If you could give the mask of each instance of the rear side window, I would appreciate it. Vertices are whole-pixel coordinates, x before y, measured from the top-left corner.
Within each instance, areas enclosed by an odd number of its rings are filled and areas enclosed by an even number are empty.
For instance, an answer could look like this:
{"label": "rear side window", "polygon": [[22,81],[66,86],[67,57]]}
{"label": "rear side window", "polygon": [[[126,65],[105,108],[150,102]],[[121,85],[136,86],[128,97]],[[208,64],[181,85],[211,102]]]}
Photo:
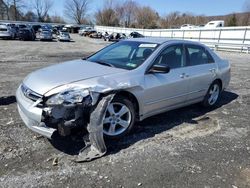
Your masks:
{"label": "rear side window", "polygon": [[7,31],[7,28],[0,28],[0,31]]}
{"label": "rear side window", "polygon": [[210,54],[204,47],[196,45],[186,45],[186,49],[187,63],[188,66],[202,65],[203,64],[214,63],[214,61],[211,55]]}

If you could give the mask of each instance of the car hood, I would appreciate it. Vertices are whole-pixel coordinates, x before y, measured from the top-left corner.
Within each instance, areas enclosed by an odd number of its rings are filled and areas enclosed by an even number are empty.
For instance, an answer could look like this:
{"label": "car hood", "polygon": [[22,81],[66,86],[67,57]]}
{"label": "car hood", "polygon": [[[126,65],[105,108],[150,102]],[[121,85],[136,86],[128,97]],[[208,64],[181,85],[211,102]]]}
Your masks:
{"label": "car hood", "polygon": [[127,70],[120,69],[106,66],[91,62],[80,60],[76,60],[50,66],[36,71],[30,74],[24,79],[23,83],[29,88],[39,94],[43,95],[54,88],[67,84],[89,79],[117,73],[126,72]]}

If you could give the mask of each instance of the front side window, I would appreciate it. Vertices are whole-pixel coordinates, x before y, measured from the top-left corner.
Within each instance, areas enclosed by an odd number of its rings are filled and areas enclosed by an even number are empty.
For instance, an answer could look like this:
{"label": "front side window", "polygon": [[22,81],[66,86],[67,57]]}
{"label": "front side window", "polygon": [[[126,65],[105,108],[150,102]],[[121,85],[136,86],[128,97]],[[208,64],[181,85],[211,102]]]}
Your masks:
{"label": "front side window", "polygon": [[168,47],[160,53],[160,54],[156,59],[154,64],[163,65],[167,65],[172,69],[183,67],[185,66],[185,59],[183,45],[174,45],[169,47]]}
{"label": "front side window", "polygon": [[196,45],[187,45],[187,53],[188,65],[191,66],[200,65],[204,64],[213,63],[214,61],[211,55],[207,51],[204,47]]}
{"label": "front side window", "polygon": [[122,41],[109,46],[98,52],[87,59],[89,61],[98,63],[103,64],[108,64],[114,67],[130,70],[134,69],[140,66],[152,53],[158,46],[158,44],[152,43],[143,42],[129,41]]}

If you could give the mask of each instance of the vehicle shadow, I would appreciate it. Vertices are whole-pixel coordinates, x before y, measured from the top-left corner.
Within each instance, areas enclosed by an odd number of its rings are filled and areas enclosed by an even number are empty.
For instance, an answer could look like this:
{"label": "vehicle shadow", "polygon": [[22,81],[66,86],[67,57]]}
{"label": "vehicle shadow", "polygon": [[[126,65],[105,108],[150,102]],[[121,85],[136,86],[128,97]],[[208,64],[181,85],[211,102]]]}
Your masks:
{"label": "vehicle shadow", "polygon": [[45,42],[49,43],[53,43],[58,41],[55,39],[49,40],[43,39],[41,40],[39,39],[35,40],[40,42],[47,43]]}
{"label": "vehicle shadow", "polygon": [[148,118],[143,121],[138,123],[133,133],[127,136],[122,139],[115,142],[109,139],[106,143],[108,150],[108,155],[116,153],[123,149],[128,147],[141,140],[147,139],[153,137],[158,134],[165,131],[169,130],[184,123],[197,124],[199,123],[195,119],[199,117],[203,116],[207,113],[215,110],[221,107],[230,103],[239,97],[234,93],[228,91],[224,91],[218,104],[211,108],[206,108],[199,104],[196,104],[174,110],[164,113]]}
{"label": "vehicle shadow", "polygon": [[16,102],[16,97],[14,96],[2,96],[4,97],[0,97],[0,106],[7,105],[9,105]]}
{"label": "vehicle shadow", "polygon": [[[232,102],[233,101],[238,98],[238,95],[232,92],[224,91],[222,94],[220,102],[216,106],[212,108],[205,108],[198,104],[196,104],[179,109],[160,114],[146,119],[143,121],[136,124],[134,131],[130,135],[126,136],[120,140],[110,140],[106,139],[105,141],[108,151],[107,155],[113,154],[119,152],[119,151],[128,147],[141,140],[147,139],[153,137],[157,134],[171,129],[174,127],[186,122],[186,123],[197,124],[197,123],[194,119],[204,115],[209,112],[221,107]],[[57,135],[55,135],[53,140],[49,142],[57,149],[67,154],[72,155],[77,155],[84,146],[83,134],[79,135],[75,137],[69,137],[63,138]]]}
{"label": "vehicle shadow", "polygon": [[74,40],[66,41],[60,40],[62,41],[58,41],[58,42],[67,43],[75,43],[75,41]]}

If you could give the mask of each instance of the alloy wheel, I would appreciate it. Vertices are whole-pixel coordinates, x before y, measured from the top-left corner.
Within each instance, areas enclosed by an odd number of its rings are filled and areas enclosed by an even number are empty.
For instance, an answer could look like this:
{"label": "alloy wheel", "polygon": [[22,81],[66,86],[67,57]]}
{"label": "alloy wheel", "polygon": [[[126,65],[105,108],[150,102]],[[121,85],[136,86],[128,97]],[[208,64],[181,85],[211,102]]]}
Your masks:
{"label": "alloy wheel", "polygon": [[211,106],[215,104],[217,101],[219,97],[220,91],[220,86],[217,84],[215,84],[210,88],[209,93],[208,102],[210,106],[211,104]]}
{"label": "alloy wheel", "polygon": [[105,135],[110,136],[116,136],[121,134],[125,132],[128,128],[132,120],[132,116],[131,112],[127,106],[125,104],[117,102],[113,102],[108,106],[107,111],[105,117],[103,121],[103,131]]}

